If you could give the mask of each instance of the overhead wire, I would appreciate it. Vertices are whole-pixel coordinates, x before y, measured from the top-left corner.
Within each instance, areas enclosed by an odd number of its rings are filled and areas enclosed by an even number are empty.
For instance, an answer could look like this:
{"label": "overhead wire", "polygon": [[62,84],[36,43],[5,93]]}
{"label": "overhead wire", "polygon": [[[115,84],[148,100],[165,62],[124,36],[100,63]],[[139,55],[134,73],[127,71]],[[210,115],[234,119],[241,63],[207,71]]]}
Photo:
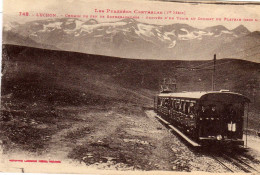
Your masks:
{"label": "overhead wire", "polygon": [[238,53],[248,51],[246,50],[251,50],[255,48],[260,47],[260,45],[259,45],[249,48],[239,51],[232,53],[232,55],[234,55]]}
{"label": "overhead wire", "polygon": [[[212,67],[215,65],[213,65],[209,66],[201,68],[202,69],[196,69],[202,66],[203,65],[210,64],[208,63],[214,62],[212,61],[214,60],[210,61],[206,63],[202,64],[198,66],[192,67],[194,68],[190,68],[188,69],[201,70],[205,68]],[[260,45],[258,45],[253,47],[247,48],[246,49],[236,52],[235,52],[231,55],[234,55],[241,52],[245,52],[249,50],[251,50],[255,48],[260,47]],[[260,54],[260,52],[250,55],[240,58],[241,59],[246,58],[252,56],[256,56],[254,55]],[[217,66],[231,62],[235,61],[236,60],[232,60],[230,61],[216,65],[215,66]]]}
{"label": "overhead wire", "polygon": [[[191,68],[189,69],[200,70],[209,70],[211,69],[207,69],[205,68],[215,67],[213,66],[215,65],[212,65],[204,67],[198,69],[196,68]],[[231,60],[223,63],[217,64],[215,66],[218,66],[232,62],[236,61],[238,60],[233,59],[235,60]],[[250,55],[248,55],[244,57],[243,57],[240,59],[246,58],[252,56],[254,56],[260,54],[260,52]]]}
{"label": "overhead wire", "polygon": [[[197,66],[191,67],[174,67],[177,68],[181,68],[187,70],[193,71],[200,70],[213,70],[214,65],[209,65],[211,66],[202,67],[208,64],[213,62],[213,60],[212,60],[210,61],[209,61],[205,63],[201,64]],[[245,52],[249,50],[251,50],[260,46],[260,45],[259,45],[245,49],[244,50],[233,53],[234,54],[236,54],[244,51]],[[216,64],[215,67],[226,64],[236,61],[235,59],[233,60],[228,61],[218,64]],[[245,56],[239,59],[241,59],[246,58],[252,56],[254,56],[260,54],[260,52],[250,55]],[[184,72],[184,75],[188,75],[189,74],[188,72]]]}
{"label": "overhead wire", "polygon": [[193,67],[194,68],[198,68],[204,65],[206,65],[213,62],[213,60],[209,61],[206,63]]}
{"label": "overhead wire", "polygon": [[260,52],[259,52],[257,53],[256,53],[252,55],[249,55],[241,58],[246,58],[252,56],[254,56],[260,54]]}
{"label": "overhead wire", "polygon": [[[215,67],[218,66],[232,62],[237,61],[235,60],[229,60],[231,61],[227,61],[223,63],[217,64],[216,63]],[[198,69],[195,70],[204,70],[205,68],[214,67],[214,65],[212,65]]]}

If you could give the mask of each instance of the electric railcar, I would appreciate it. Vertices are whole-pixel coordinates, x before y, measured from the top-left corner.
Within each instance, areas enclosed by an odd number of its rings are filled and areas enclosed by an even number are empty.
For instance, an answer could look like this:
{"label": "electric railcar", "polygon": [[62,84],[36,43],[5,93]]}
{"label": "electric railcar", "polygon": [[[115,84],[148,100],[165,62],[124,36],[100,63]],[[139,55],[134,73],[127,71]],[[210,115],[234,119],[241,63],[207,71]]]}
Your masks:
{"label": "electric railcar", "polygon": [[246,97],[237,93],[226,91],[212,91],[210,92],[185,92],[177,93],[163,92],[156,96],[155,101],[155,111],[161,116],[185,135],[199,145],[217,144],[234,145],[244,145],[243,136],[243,123],[246,104],[250,104],[250,100]]}

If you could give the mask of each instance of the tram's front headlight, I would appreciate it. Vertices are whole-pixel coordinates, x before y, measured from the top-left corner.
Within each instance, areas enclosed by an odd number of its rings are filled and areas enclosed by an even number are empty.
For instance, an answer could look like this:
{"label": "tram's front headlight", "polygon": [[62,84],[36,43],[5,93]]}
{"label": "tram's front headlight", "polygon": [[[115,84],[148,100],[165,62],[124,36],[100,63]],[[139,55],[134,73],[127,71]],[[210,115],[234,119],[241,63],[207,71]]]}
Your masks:
{"label": "tram's front headlight", "polygon": [[222,136],[221,135],[217,135],[217,140],[221,140],[222,138]]}

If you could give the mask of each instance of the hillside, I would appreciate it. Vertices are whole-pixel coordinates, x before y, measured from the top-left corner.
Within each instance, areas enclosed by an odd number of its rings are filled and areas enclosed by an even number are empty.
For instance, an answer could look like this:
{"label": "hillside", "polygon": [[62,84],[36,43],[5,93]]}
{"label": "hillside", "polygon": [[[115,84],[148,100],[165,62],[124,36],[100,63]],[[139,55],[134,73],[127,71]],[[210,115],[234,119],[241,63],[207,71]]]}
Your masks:
{"label": "hillside", "polygon": [[[128,100],[129,97],[122,97],[120,91],[123,95],[126,91],[134,96],[138,96],[148,91],[150,96],[159,90],[159,82],[166,77],[176,78],[178,91],[190,91],[211,90],[211,70],[199,70],[183,69],[183,67],[190,68],[212,68],[212,63],[204,64],[210,61],[169,61],[149,60],[127,59],[70,52],[56,51],[38,49],[19,46],[6,45],[4,48],[3,66],[8,66],[8,68],[2,70],[5,72],[3,79],[3,93],[6,85],[11,86],[10,84],[5,82],[13,78],[19,79],[25,77],[29,80],[42,81],[45,85],[47,77],[49,83],[54,83],[57,85],[71,87],[80,91],[83,88],[89,92],[97,95],[116,98],[120,96],[124,99]],[[217,60],[216,67],[216,90],[225,89],[241,93],[257,101],[259,96],[259,72],[260,64],[240,60],[223,59]],[[199,65],[206,64],[203,66]]]}
{"label": "hillside", "polygon": [[[159,82],[166,77],[175,77],[177,81],[177,85],[178,91],[188,91],[211,90],[211,71],[207,70],[196,70],[184,69],[180,67],[199,67],[209,61],[169,61],[147,60],[129,59],[70,52],[39,49],[21,46],[5,45],[3,49],[3,68],[2,87],[1,91],[2,95],[2,119],[9,121],[17,117],[28,122],[38,122],[42,124],[50,123],[55,128],[47,131],[42,128],[28,128],[22,132],[16,127],[17,123],[10,123],[2,127],[7,133],[19,133],[11,136],[13,142],[20,144],[31,142],[29,146],[36,149],[43,138],[42,130],[46,136],[55,132],[64,127],[69,127],[56,123],[61,119],[59,110],[65,107],[86,109],[107,110],[119,111],[128,114],[143,107],[152,107],[153,103],[153,96],[159,91]],[[249,97],[252,101],[249,125],[252,129],[258,130],[259,126],[260,96],[259,77],[260,64],[241,60],[223,59],[217,60],[216,73],[216,90],[225,89],[241,93]],[[64,117],[62,120],[68,121],[77,119]],[[28,140],[27,136],[31,134],[33,130],[33,136]],[[211,68],[211,64],[206,64],[206,67]]]}

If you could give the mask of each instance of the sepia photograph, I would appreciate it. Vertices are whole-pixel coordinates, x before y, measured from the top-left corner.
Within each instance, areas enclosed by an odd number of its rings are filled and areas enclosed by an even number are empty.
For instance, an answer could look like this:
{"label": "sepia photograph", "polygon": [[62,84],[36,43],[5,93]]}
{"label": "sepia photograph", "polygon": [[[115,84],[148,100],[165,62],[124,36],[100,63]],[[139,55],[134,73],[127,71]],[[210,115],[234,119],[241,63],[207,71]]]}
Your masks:
{"label": "sepia photograph", "polygon": [[260,170],[260,15],[260,2],[192,1],[112,0],[47,0],[43,1],[27,0],[4,0],[3,5],[1,76],[0,139],[0,172],[8,173],[103,174],[138,174],[215,173],[242,173],[259,174]]}

